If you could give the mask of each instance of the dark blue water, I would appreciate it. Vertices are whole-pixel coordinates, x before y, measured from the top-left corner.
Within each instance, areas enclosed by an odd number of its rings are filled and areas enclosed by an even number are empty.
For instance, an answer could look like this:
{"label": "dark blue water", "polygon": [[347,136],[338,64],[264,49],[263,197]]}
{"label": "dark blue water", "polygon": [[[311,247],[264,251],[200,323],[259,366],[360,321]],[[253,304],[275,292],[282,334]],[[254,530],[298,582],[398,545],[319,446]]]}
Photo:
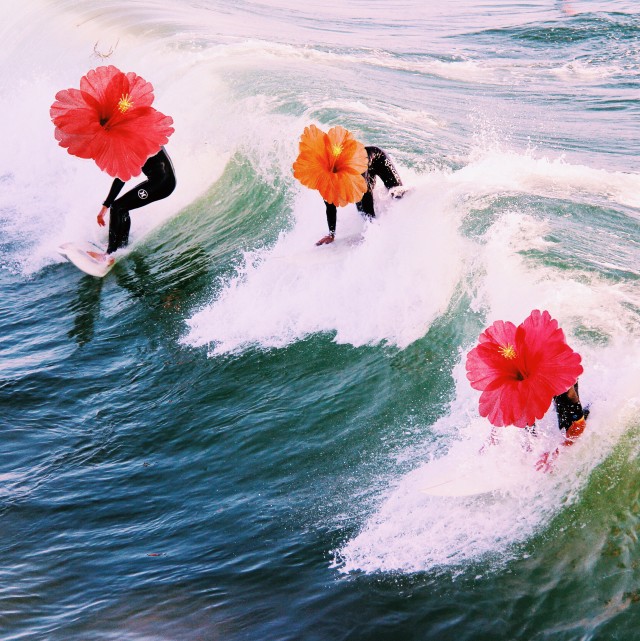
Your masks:
{"label": "dark blue water", "polygon": [[[356,640],[633,640],[640,622],[640,472],[636,461],[640,448],[640,196],[638,129],[640,61],[640,17],[634,2],[402,2],[248,3],[216,2],[11,2],[5,9],[1,82],[0,223],[0,638],[8,640]],[[174,117],[176,131],[168,146],[180,183],[173,197],[134,213],[131,246],[104,280],[82,275],[55,250],[65,240],[105,241],[94,220],[111,181],[90,162],[71,157],[56,145],[48,111],[57,90],[75,85],[89,68],[108,62],[153,81],[158,109]],[[592,409],[587,432],[548,475],[538,475],[515,427],[482,461],[477,452],[490,431],[464,374],[464,357],[485,326],[498,318],[519,322],[534,308],[550,310],[583,360],[580,394]],[[376,191],[378,219],[365,225],[352,206],[339,211],[337,242],[321,249],[313,243],[326,232],[322,201],[291,177],[299,134],[311,121],[326,129],[338,123],[389,152],[410,192],[398,202]],[[436,497],[422,493],[434,457],[469,471],[478,484],[501,481],[501,491],[476,496]],[[543,445],[557,437],[552,411],[540,424]]]}

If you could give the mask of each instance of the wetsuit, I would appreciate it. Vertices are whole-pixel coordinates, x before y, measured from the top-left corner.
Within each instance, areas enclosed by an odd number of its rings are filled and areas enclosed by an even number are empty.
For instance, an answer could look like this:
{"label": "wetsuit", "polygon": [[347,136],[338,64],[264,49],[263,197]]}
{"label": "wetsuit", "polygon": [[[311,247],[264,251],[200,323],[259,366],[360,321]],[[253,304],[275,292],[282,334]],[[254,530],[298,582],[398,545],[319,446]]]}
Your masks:
{"label": "wetsuit", "polygon": [[[377,177],[380,177],[387,189],[402,185],[402,182],[394,166],[384,151],[377,147],[371,146],[365,147],[368,157],[368,169],[363,175],[367,184],[367,190],[360,201],[355,205],[360,212],[369,217],[375,217],[375,213],[373,199],[373,189],[375,185]],[[331,234],[334,235],[336,227],[337,210],[336,206],[325,201],[327,222]]]}
{"label": "wetsuit", "polygon": [[147,159],[141,170],[147,179],[121,197],[117,198],[125,183],[118,178],[114,179],[108,195],[103,205],[110,208],[109,239],[107,253],[113,253],[118,249],[127,245],[131,222],[130,220],[129,211],[167,197],[172,193],[176,185],[176,181],[172,163],[163,147],[158,153]]}
{"label": "wetsuit", "polygon": [[[575,422],[587,417],[589,412],[583,409],[580,402],[574,402],[569,399],[568,391],[553,398],[558,418],[559,429],[568,430]],[[574,386],[578,395],[578,381]]]}

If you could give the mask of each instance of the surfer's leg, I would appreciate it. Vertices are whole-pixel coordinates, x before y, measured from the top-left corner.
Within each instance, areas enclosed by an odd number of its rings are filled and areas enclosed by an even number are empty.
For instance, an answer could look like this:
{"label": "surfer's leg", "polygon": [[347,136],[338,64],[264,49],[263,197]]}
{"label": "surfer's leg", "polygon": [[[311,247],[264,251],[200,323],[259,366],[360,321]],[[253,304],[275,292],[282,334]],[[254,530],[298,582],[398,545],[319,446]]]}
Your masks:
{"label": "surfer's leg", "polygon": [[115,202],[110,211],[109,234],[109,241],[107,250],[107,254],[115,252],[118,249],[127,246],[131,222],[129,214],[129,211],[120,206]]}
{"label": "surfer's leg", "polygon": [[118,249],[127,245],[131,223],[129,212],[166,197],[172,193],[176,184],[173,174],[165,174],[144,181],[115,201],[110,210],[109,243],[107,253],[112,253]]}
{"label": "surfer's leg", "polygon": [[128,212],[134,209],[140,208],[160,198],[154,196],[157,190],[153,181],[149,180],[145,180],[116,200],[111,209],[119,208]]}

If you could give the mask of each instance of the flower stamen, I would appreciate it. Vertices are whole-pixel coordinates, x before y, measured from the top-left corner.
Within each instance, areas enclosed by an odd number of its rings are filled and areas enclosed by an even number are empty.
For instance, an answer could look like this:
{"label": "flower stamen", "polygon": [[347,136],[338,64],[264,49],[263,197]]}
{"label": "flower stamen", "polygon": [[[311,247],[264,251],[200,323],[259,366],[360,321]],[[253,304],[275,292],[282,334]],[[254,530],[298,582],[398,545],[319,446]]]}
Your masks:
{"label": "flower stamen", "polygon": [[133,102],[131,101],[128,93],[122,95],[120,100],[118,103],[118,108],[121,113],[124,113],[133,106]]}
{"label": "flower stamen", "polygon": [[498,351],[505,359],[510,360],[515,359],[517,355],[515,349],[512,345],[508,344],[505,346],[501,346]]}

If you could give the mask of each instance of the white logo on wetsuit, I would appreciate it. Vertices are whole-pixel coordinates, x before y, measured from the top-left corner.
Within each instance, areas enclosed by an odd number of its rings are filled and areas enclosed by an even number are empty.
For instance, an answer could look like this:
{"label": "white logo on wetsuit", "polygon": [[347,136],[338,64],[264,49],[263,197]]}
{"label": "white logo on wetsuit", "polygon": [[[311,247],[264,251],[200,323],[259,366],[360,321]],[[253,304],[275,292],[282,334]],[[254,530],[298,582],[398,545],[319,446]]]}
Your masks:
{"label": "white logo on wetsuit", "polygon": [[139,189],[138,191],[138,195],[140,199],[144,199],[143,200],[148,198],[148,193],[147,191],[143,189]]}

